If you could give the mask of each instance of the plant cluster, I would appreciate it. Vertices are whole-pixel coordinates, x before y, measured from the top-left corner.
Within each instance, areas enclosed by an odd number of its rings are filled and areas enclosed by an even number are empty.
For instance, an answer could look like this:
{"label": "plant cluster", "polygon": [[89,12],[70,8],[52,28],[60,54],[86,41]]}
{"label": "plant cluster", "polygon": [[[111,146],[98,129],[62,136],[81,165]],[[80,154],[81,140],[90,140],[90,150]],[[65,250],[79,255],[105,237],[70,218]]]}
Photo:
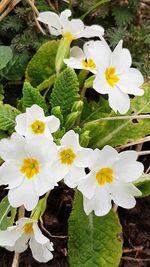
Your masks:
{"label": "plant cluster", "polygon": [[[52,242],[43,235],[38,225],[47,207],[47,200],[51,190],[61,182],[65,183],[70,188],[74,188],[75,196],[72,212],[69,221],[69,238],[68,242],[70,266],[97,266],[118,267],[122,252],[122,243],[117,239],[117,235],[122,231],[117,215],[112,208],[116,205],[126,208],[132,208],[136,205],[135,197],[149,195],[149,175],[143,174],[144,168],[143,164],[137,161],[138,152],[129,150],[118,152],[124,147],[136,142],[150,134],[149,122],[150,118],[150,98],[149,83],[143,84],[144,80],[140,71],[132,67],[131,53],[124,47],[121,39],[112,52],[104,37],[104,28],[98,25],[87,26],[79,19],[70,19],[71,11],[67,9],[58,16],[55,12],[47,11],[39,13],[38,21],[47,25],[51,35],[56,38],[43,44],[27,64],[22,98],[18,100],[17,107],[2,103],[0,105],[0,128],[1,132],[0,151],[2,162],[0,169],[0,185],[8,185],[8,195],[0,202],[0,207],[2,211],[0,223],[0,245],[11,251],[18,253],[25,251],[29,244],[33,256],[37,261],[46,262],[52,259],[54,247]],[[0,50],[1,55],[0,64],[1,73],[8,68],[13,57],[12,48],[1,45]],[[77,46],[72,47],[72,43],[81,38],[94,39],[84,43],[83,50]],[[29,212],[26,218],[25,211],[13,226],[17,212],[17,208],[22,209],[22,205]],[[87,96],[88,91],[96,92],[96,99],[90,100]],[[63,37],[58,40],[59,35]]]}

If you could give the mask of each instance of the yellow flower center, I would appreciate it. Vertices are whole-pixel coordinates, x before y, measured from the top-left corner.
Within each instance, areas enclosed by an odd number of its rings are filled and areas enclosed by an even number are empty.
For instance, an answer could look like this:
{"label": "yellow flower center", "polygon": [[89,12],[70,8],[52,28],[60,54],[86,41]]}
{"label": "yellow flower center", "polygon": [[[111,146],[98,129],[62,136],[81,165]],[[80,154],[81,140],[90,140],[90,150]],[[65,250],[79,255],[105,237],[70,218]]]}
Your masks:
{"label": "yellow flower center", "polygon": [[113,181],[113,170],[111,168],[107,168],[108,167],[104,168],[101,168],[96,174],[96,179],[99,185],[102,186],[106,183],[112,183]]}
{"label": "yellow flower center", "polygon": [[26,234],[31,234],[33,231],[33,223],[28,223],[24,225],[23,230]]}
{"label": "yellow flower center", "polygon": [[35,120],[31,125],[32,130],[34,133],[35,134],[43,134],[45,130],[45,123],[41,122],[43,121]]}
{"label": "yellow flower center", "polygon": [[82,59],[82,65],[87,68],[95,69],[96,68],[96,64],[94,62],[91,58],[87,59]]}
{"label": "yellow flower center", "polygon": [[26,178],[30,179],[35,175],[39,173],[39,164],[37,160],[30,158],[26,158],[28,159],[24,159],[23,163],[20,169],[20,170],[23,174],[24,172],[26,176]]}
{"label": "yellow flower center", "polygon": [[115,74],[116,70],[115,68],[111,67],[110,68],[106,68],[105,75],[106,79],[108,84],[113,88],[118,81],[120,80],[118,76]]}
{"label": "yellow flower center", "polygon": [[69,32],[65,32],[63,35],[63,37],[67,39],[70,43],[77,38],[74,36]]}
{"label": "yellow flower center", "polygon": [[60,152],[60,160],[62,164],[64,164],[71,165],[76,157],[76,156],[72,149],[68,148],[70,149],[65,149]]}

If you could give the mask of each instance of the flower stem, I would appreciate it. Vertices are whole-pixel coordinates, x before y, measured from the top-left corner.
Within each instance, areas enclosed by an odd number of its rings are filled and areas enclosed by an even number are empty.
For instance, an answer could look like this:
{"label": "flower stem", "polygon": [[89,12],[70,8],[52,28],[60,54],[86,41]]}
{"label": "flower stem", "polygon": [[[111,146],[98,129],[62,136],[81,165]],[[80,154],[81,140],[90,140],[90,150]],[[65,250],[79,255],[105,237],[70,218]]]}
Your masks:
{"label": "flower stem", "polygon": [[82,20],[94,10],[101,5],[107,3],[111,1],[109,0],[102,0],[100,1],[94,5],[90,8],[89,8],[87,12],[86,12],[80,17]]}

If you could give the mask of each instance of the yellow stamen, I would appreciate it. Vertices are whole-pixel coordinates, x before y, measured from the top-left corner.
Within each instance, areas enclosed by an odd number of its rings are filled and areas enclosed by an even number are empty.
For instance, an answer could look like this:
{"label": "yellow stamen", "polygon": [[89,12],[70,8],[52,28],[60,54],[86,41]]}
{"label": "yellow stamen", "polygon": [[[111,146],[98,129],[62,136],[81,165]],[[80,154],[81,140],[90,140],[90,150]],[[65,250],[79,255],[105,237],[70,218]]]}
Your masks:
{"label": "yellow stamen", "polygon": [[99,185],[102,186],[106,183],[112,183],[113,181],[113,170],[111,168],[107,168],[108,167],[104,168],[101,168],[96,174],[96,179]]}
{"label": "yellow stamen", "polygon": [[41,122],[43,121],[35,120],[31,125],[32,130],[34,133],[35,134],[43,134],[45,130],[45,123]]}
{"label": "yellow stamen", "polygon": [[23,230],[26,234],[31,234],[33,231],[33,223],[28,223],[24,225]]}
{"label": "yellow stamen", "polygon": [[67,39],[69,42],[70,40],[70,43],[77,38],[70,33],[71,32],[67,32],[63,34],[63,37]]}
{"label": "yellow stamen", "polygon": [[60,152],[60,160],[62,164],[64,164],[71,165],[76,157],[75,153],[73,151],[70,147],[69,149],[65,149]]}
{"label": "yellow stamen", "polygon": [[87,68],[95,69],[96,68],[96,64],[94,62],[91,58],[87,59],[82,59],[82,65]]}
{"label": "yellow stamen", "polygon": [[26,178],[30,179],[35,175],[39,173],[39,164],[37,160],[30,158],[26,158],[28,159],[24,159],[23,163],[20,169],[20,170],[23,174],[24,172],[26,176]]}
{"label": "yellow stamen", "polygon": [[118,76],[115,74],[116,70],[115,68],[111,67],[110,68],[106,68],[105,75],[106,79],[108,84],[113,88],[118,81],[120,80]]}

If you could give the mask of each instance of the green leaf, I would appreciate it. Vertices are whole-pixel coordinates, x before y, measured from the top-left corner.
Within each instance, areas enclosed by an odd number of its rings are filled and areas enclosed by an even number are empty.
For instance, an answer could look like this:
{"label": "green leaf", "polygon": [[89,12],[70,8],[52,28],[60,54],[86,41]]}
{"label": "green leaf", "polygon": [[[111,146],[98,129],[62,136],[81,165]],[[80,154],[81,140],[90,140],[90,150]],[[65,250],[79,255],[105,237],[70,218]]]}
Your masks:
{"label": "green leaf", "polygon": [[0,130],[12,132],[14,129],[16,122],[15,124],[15,120],[16,116],[20,114],[20,111],[13,107],[7,104],[3,105],[4,104],[0,104]]}
{"label": "green leaf", "polygon": [[33,57],[29,63],[27,67],[26,74],[26,80],[29,82],[35,87],[42,83],[45,79],[46,80],[55,73],[55,58],[56,56],[59,43],[59,41],[58,41],[52,40],[54,41],[49,41],[42,45],[37,52]]}
{"label": "green leaf", "polygon": [[69,257],[70,267],[114,267],[118,267],[122,253],[122,243],[119,238],[119,236],[122,231],[122,229],[117,216],[112,210],[108,215],[101,217],[96,216],[92,213],[88,216],[84,213],[83,206],[82,194],[80,192],[76,192],[73,208],[73,210],[69,219],[69,232],[68,253]]}
{"label": "green leaf", "polygon": [[[148,119],[130,120],[132,119],[118,120],[94,121],[94,120],[107,117],[115,117],[120,116],[120,114],[116,114],[109,108],[108,104],[105,100],[101,98],[102,102],[101,101],[97,104],[91,105],[86,104],[86,107],[83,113],[84,115],[84,122],[90,122],[84,125],[83,130],[87,130],[90,131],[90,141],[89,146],[96,148],[96,147],[101,148],[107,144],[113,146],[118,146],[127,144],[128,142],[132,142],[140,139],[144,137],[150,133],[150,119]],[[150,84],[145,84],[144,87],[145,92],[144,96],[135,97],[131,101],[131,106],[129,112],[125,116],[137,115],[150,113]]]}
{"label": "green leaf", "polygon": [[39,92],[40,91],[38,91],[29,84],[31,83],[26,82],[24,83],[23,92],[23,96],[22,100],[24,108],[30,107],[34,104],[37,104],[38,105],[44,110],[45,114],[45,115],[49,115],[49,113],[47,105],[44,98],[43,97]]}
{"label": "green leaf", "polygon": [[[14,221],[16,214],[16,208],[12,208],[10,204],[9,203],[8,198],[7,196],[3,198],[0,204],[0,230],[6,230],[8,226],[12,225],[14,222]],[[11,215],[8,215],[9,214]]]}
{"label": "green leaf", "polygon": [[0,70],[4,68],[4,66],[5,68],[7,64],[12,58],[13,54],[11,48],[7,46],[0,45]]}
{"label": "green leaf", "polygon": [[145,197],[150,195],[150,174],[143,174],[140,178],[140,179],[135,182],[135,186],[142,192],[142,196],[140,197]]}
{"label": "green leaf", "polygon": [[28,52],[20,53],[18,53],[14,52],[13,57],[6,67],[3,69],[1,75],[7,79],[8,80],[21,80],[25,73],[25,70],[29,59],[29,55]]}
{"label": "green leaf", "polygon": [[52,91],[50,102],[52,106],[52,107],[59,106],[60,106],[62,114],[65,116],[71,112],[71,109],[75,101],[79,100],[79,95],[78,93],[79,89],[79,85],[77,76],[74,70],[70,68],[67,68],[61,72],[58,76],[54,84],[54,87]]}

